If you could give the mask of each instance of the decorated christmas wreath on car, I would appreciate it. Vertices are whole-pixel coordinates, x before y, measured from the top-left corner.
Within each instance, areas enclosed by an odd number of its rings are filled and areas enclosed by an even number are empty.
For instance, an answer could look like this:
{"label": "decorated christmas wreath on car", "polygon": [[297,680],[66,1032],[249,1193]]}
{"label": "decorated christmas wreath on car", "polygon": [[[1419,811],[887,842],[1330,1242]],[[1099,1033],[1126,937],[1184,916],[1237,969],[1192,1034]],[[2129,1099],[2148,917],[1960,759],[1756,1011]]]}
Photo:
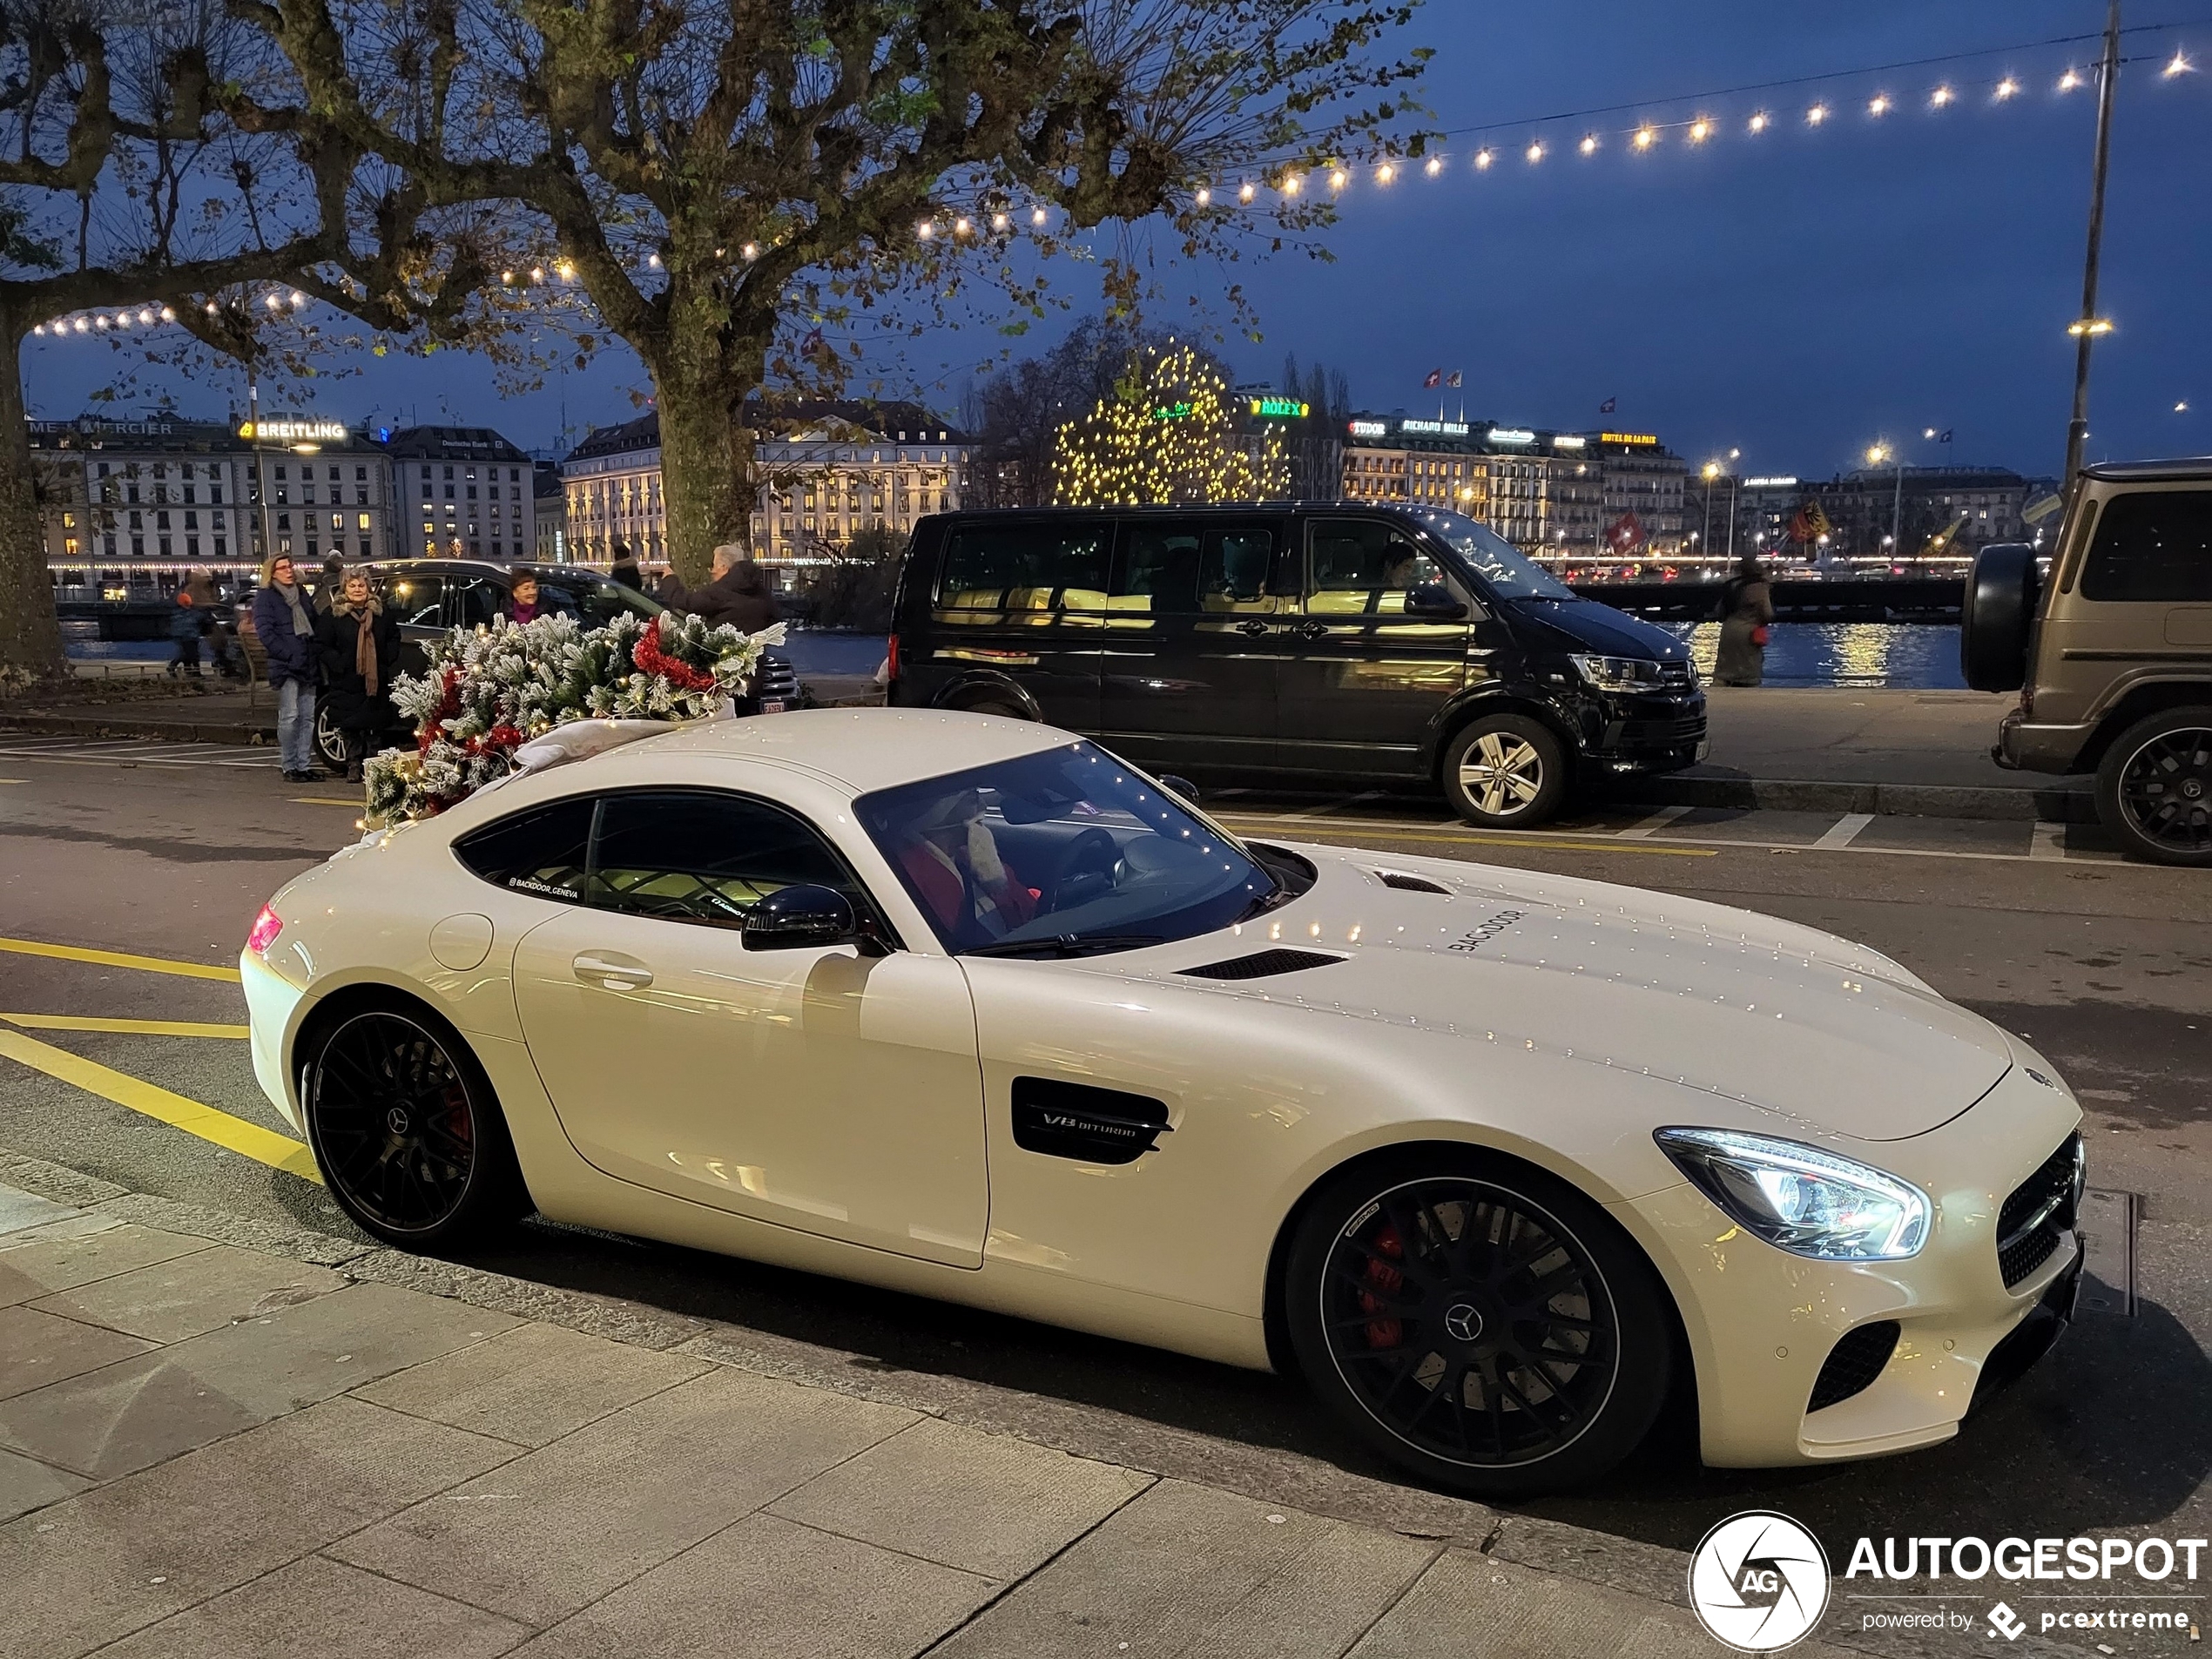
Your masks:
{"label": "decorated christmas wreath on car", "polygon": [[751,683],[763,647],[780,642],[781,626],[749,636],[729,625],[711,626],[699,618],[667,611],[651,618],[628,613],[588,631],[572,616],[559,614],[455,632],[429,647],[428,672],[395,679],[393,702],[416,726],[415,748],[386,750],[366,763],[368,824],[373,827],[433,816],[513,771],[516,749],[570,723],[589,720],[687,721],[724,715]]}

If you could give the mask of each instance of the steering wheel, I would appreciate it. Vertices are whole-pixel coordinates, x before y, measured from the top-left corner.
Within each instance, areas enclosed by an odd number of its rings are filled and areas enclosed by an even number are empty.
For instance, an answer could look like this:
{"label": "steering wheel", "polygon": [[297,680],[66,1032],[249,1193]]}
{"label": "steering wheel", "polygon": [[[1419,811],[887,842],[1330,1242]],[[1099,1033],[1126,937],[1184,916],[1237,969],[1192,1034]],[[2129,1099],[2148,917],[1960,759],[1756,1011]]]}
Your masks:
{"label": "steering wheel", "polygon": [[1046,890],[1048,910],[1070,909],[1113,890],[1118,880],[1122,860],[1119,846],[1112,836],[1102,826],[1091,826],[1073,838],[1060,859]]}

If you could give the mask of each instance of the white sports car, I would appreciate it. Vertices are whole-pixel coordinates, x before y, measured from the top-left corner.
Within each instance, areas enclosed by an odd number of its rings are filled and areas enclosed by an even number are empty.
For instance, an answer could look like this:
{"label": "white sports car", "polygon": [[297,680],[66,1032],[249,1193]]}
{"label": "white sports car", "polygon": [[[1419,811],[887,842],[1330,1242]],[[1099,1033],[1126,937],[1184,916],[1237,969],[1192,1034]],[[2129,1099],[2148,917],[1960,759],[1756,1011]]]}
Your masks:
{"label": "white sports car", "polygon": [[1329,847],[1241,842],[1161,784],[1068,733],[987,715],[871,709],[689,725],[499,784],[434,820],[372,836],[288,884],[261,913],[242,958],[260,1082],[313,1148],[334,1197],[372,1235],[424,1248],[526,1212],[935,1296],[1245,1366],[1295,1368],[1373,1447],[1426,1479],[1478,1495],[1508,1495],[1591,1479],[1630,1451],[1676,1384],[1693,1387],[1706,1461],[1753,1467],[1893,1453],[1951,1438],[1978,1393],[2034,1359],[2066,1324],[2080,1266],[2079,1108],[2047,1061],[1875,953],[1803,927],[1706,903],[1519,870]]}

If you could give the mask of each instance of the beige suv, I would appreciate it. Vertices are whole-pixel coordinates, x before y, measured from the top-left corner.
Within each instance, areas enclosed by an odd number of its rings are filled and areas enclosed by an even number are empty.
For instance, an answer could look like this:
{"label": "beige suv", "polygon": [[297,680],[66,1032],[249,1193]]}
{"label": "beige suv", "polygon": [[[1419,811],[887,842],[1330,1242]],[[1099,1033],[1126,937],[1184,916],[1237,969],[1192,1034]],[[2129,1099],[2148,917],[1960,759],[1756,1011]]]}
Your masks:
{"label": "beige suv", "polygon": [[2090,466],[2085,469],[2047,571],[2032,548],[2013,543],[1984,549],[1968,577],[1960,647],[1966,681],[1978,691],[2020,691],[2021,705],[2003,720],[1993,757],[2005,767],[2060,774],[2094,771],[2099,818],[2129,854],[2171,865],[2212,866],[2212,459]]}

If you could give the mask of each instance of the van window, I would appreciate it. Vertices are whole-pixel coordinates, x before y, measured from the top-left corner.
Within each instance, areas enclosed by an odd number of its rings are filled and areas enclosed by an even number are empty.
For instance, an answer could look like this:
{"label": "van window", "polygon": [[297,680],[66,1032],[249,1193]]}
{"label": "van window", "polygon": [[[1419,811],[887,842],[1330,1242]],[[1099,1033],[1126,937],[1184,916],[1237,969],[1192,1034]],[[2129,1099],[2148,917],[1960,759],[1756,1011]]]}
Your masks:
{"label": "van window", "polygon": [[2142,491],[2114,496],[2105,504],[2084,569],[2082,593],[2090,601],[2116,603],[2212,602],[2212,491]]}
{"label": "van window", "polygon": [[1444,582],[1441,569],[1405,533],[1384,523],[1371,520],[1324,519],[1312,523],[1306,604],[1308,614],[1404,614],[1406,593],[1416,586]]}
{"label": "van window", "polygon": [[1100,609],[1107,584],[1108,522],[1064,525],[1051,523],[965,525],[950,535],[938,587],[938,604],[943,609],[1049,610],[1055,608]]}
{"label": "van window", "polygon": [[1119,611],[1143,611],[1157,615],[1192,615],[1248,608],[1266,608],[1266,586],[1275,550],[1275,533],[1264,527],[1206,528],[1190,523],[1139,521],[1129,525],[1116,563],[1108,608]]}

